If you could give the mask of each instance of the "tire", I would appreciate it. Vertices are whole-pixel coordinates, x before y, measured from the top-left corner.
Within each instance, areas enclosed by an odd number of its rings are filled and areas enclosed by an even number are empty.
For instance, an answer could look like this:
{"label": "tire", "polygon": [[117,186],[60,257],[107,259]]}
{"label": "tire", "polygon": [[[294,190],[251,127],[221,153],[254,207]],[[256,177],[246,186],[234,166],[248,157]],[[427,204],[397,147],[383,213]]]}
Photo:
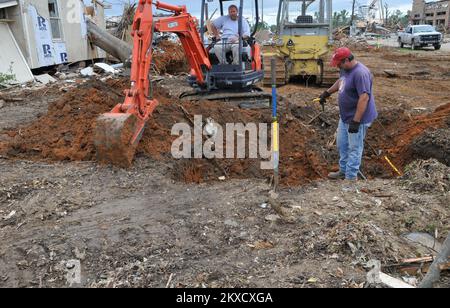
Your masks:
{"label": "tire", "polygon": [[434,46],[435,50],[440,50],[441,49],[441,45],[439,44],[435,45]]}
{"label": "tire", "polygon": [[400,37],[398,40],[398,43],[400,48],[404,48],[404,44],[402,42]]}

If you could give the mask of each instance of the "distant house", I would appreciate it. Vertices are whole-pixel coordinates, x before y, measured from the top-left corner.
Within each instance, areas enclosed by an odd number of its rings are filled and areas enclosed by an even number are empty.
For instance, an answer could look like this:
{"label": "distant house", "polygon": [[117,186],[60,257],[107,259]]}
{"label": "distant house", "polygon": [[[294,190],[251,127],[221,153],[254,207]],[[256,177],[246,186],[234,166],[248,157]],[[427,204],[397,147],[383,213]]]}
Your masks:
{"label": "distant house", "polygon": [[427,24],[435,26],[438,29],[445,29],[450,30],[450,0],[426,2],[425,0],[413,0],[413,4],[411,16],[412,24]]}
{"label": "distant house", "polygon": [[86,14],[91,15],[100,27],[105,28],[105,21],[104,14],[105,4],[99,0],[42,0],[0,0],[0,42],[1,46],[0,59],[0,73],[13,72],[19,82],[25,82],[33,79],[30,70],[66,63],[70,63],[105,57],[105,52],[91,45],[88,40],[85,19]]}

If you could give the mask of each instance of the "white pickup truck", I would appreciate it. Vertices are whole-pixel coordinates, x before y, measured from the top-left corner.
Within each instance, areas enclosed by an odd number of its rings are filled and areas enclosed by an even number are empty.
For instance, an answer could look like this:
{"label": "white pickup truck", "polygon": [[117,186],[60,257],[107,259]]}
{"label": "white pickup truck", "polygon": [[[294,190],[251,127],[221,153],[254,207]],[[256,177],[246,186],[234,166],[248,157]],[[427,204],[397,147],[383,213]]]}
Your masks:
{"label": "white pickup truck", "polygon": [[404,32],[398,32],[398,42],[400,47],[402,48],[406,45],[410,45],[412,50],[414,50],[420,47],[434,46],[435,50],[440,50],[443,39],[443,35],[439,32],[437,32],[433,26],[429,25],[414,25],[406,28]]}

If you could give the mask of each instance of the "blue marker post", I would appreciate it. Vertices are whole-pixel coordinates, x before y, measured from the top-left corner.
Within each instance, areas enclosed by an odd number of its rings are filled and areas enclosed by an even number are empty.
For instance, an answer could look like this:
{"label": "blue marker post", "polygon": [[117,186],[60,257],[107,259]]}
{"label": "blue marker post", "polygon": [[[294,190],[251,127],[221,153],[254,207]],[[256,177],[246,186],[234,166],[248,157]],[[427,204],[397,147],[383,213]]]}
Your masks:
{"label": "blue marker post", "polygon": [[279,126],[277,114],[277,99],[276,76],[276,59],[272,57],[271,62],[271,66],[272,88],[272,121],[273,119],[272,128],[272,148],[274,167],[274,191],[276,191],[278,187],[279,183]]}

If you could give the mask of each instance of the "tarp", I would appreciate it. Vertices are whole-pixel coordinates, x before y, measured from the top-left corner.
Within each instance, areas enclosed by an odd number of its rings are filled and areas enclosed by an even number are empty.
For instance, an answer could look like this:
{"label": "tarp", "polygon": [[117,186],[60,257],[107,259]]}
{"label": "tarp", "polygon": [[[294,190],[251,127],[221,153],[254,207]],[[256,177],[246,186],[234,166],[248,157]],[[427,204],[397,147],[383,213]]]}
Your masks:
{"label": "tarp", "polygon": [[64,42],[54,43],[52,37],[51,29],[49,20],[39,15],[36,9],[33,5],[30,5],[28,9],[31,20],[33,25],[35,37],[37,55],[38,57],[38,63],[39,67],[50,66],[67,62],[68,55],[67,54],[66,44]]}

